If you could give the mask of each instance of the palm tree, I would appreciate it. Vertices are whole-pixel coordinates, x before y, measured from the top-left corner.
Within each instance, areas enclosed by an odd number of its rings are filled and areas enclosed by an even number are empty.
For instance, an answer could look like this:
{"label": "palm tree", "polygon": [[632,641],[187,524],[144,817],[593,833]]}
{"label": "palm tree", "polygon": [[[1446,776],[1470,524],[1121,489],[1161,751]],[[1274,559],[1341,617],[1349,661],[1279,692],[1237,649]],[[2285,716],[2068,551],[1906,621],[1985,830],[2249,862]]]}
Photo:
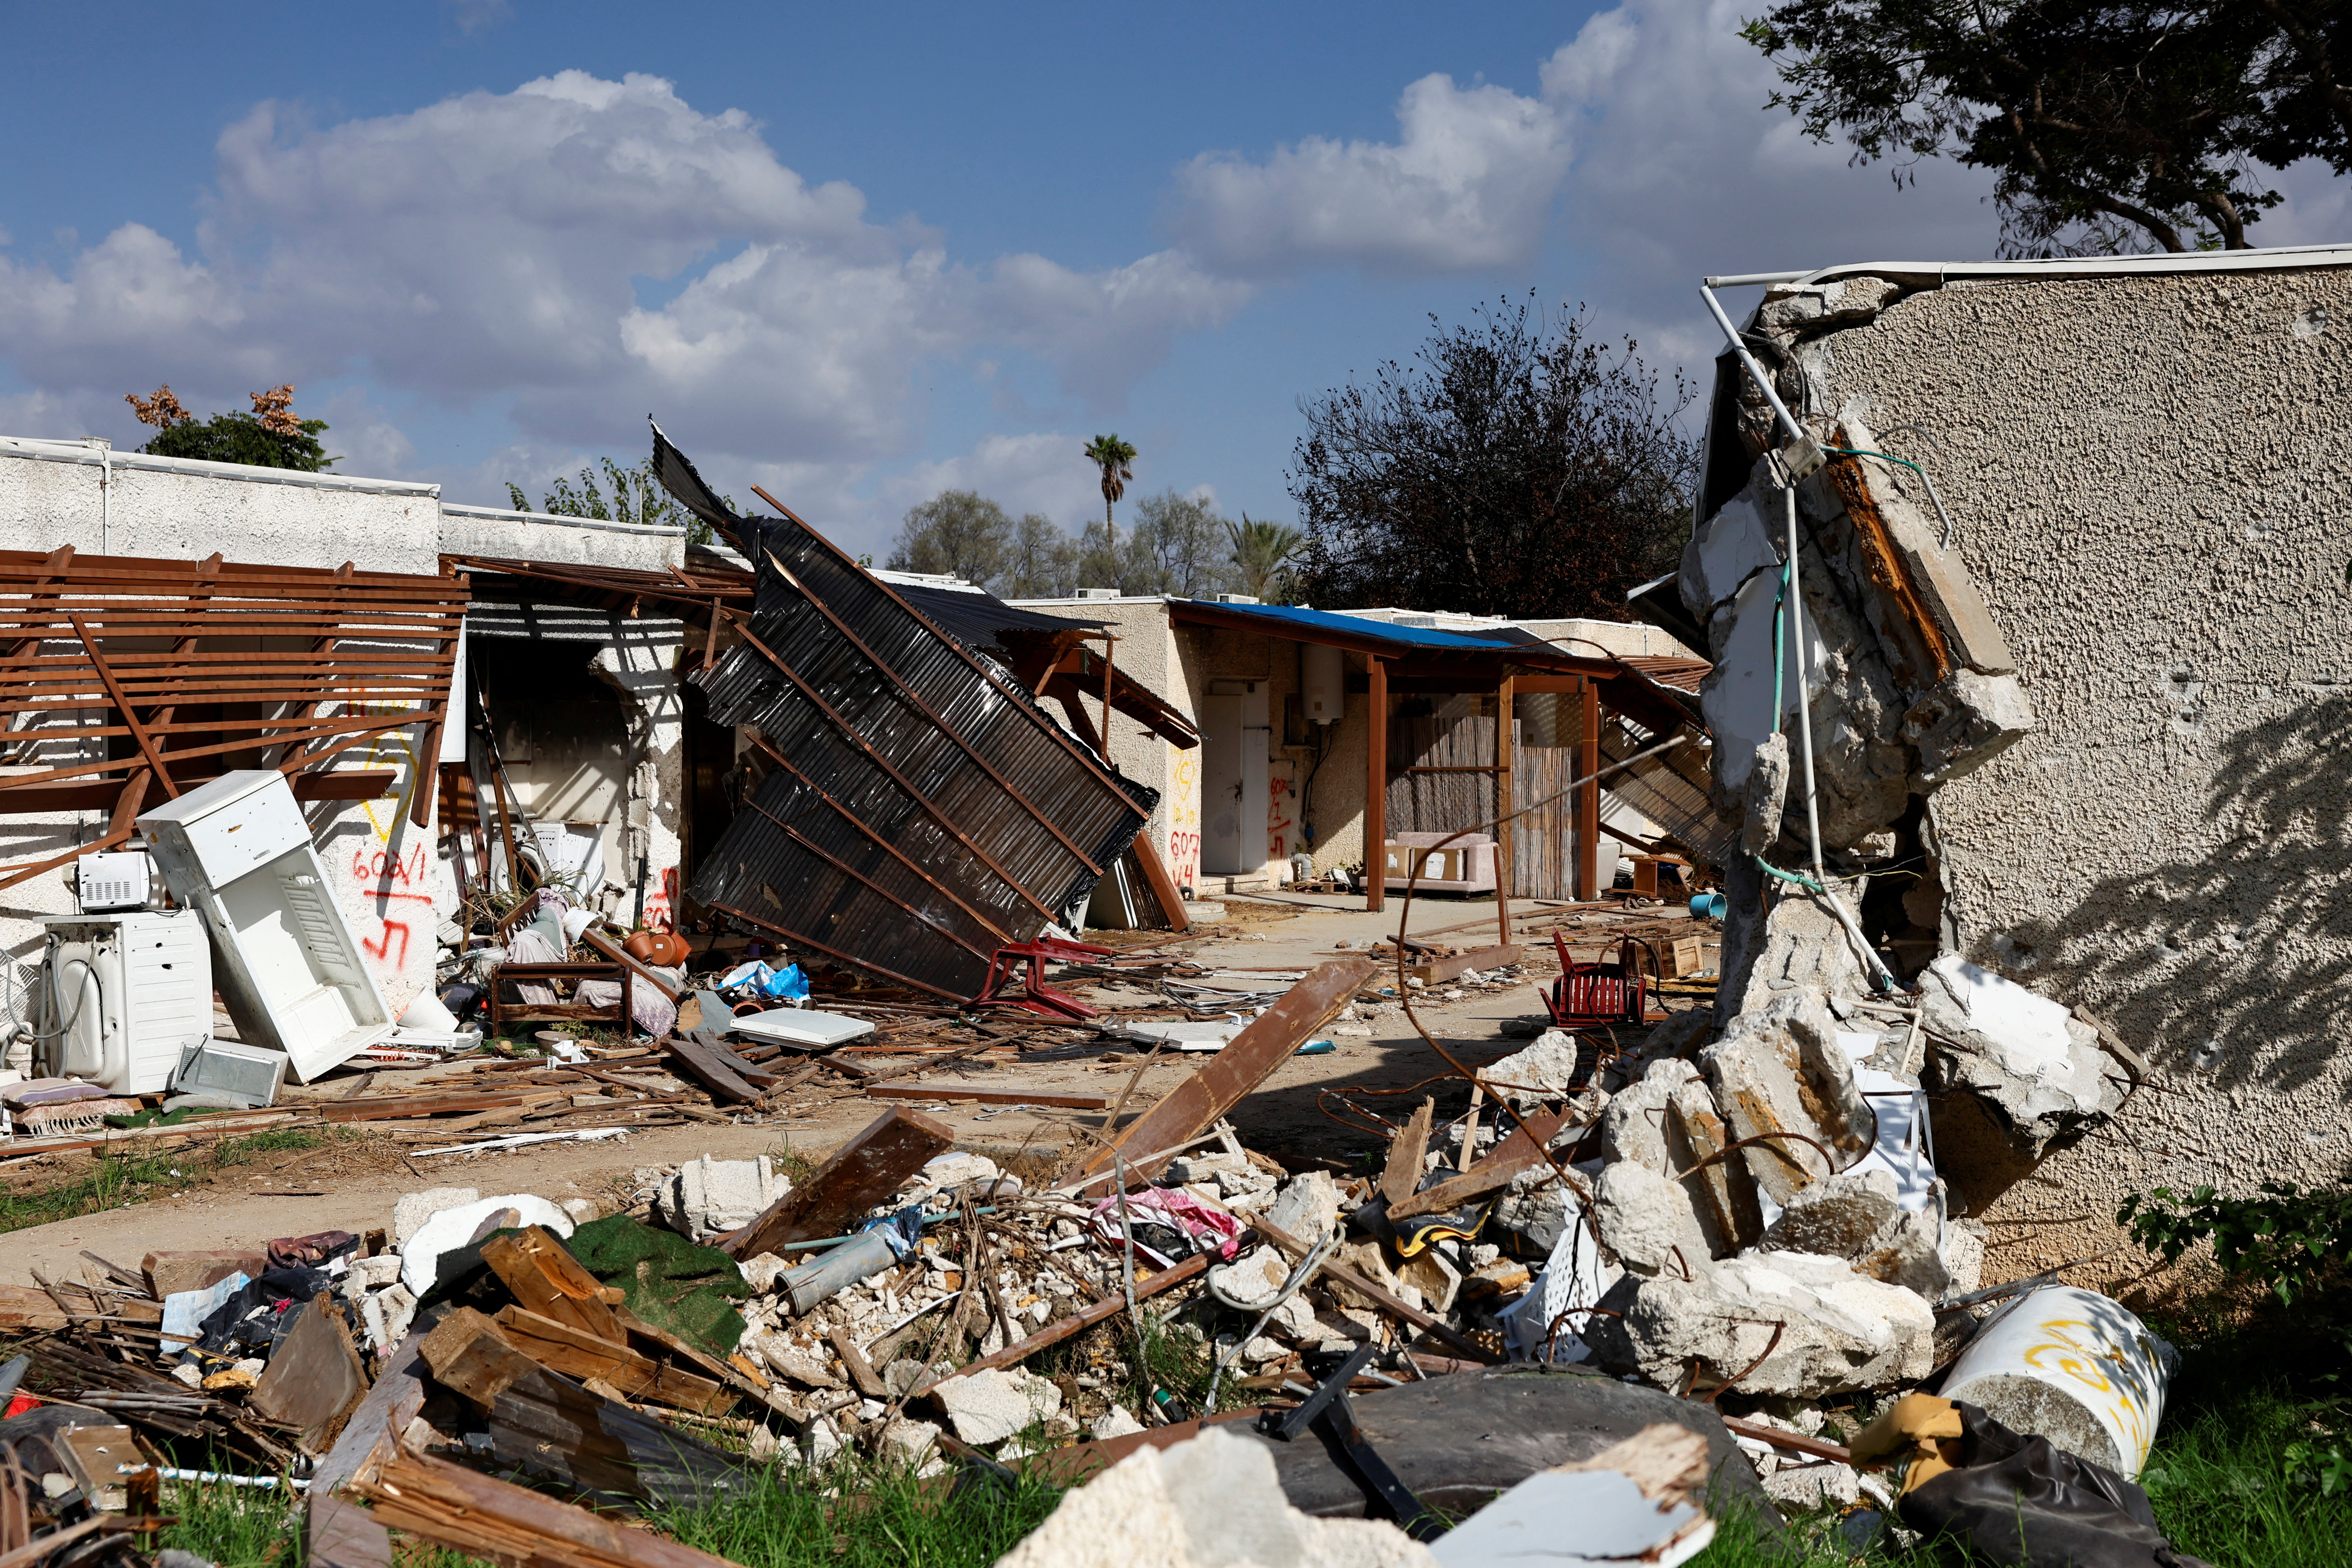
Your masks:
{"label": "palm tree", "polygon": [[1117,551],[1112,509],[1115,502],[1123,497],[1125,483],[1135,477],[1129,466],[1138,454],[1136,448],[1114,434],[1097,437],[1085,448],[1083,456],[1100,468],[1100,489],[1105,500],[1107,549],[1110,559],[1117,560]]}
{"label": "palm tree", "polygon": [[1307,535],[1300,529],[1276,521],[1249,520],[1244,512],[1239,525],[1228,521],[1224,523],[1232,549],[1232,562],[1240,592],[1263,600],[1284,595],[1268,592],[1285,574],[1288,562],[1307,543]]}

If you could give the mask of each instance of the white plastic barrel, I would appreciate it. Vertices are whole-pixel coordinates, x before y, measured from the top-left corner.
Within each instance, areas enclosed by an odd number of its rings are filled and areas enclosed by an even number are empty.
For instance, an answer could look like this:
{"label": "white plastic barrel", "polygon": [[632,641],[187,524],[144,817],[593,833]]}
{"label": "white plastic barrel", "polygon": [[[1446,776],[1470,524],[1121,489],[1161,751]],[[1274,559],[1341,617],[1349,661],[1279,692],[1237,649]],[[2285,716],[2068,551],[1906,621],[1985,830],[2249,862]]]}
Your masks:
{"label": "white plastic barrel", "polygon": [[2136,1479],[2146,1462],[2179,1353],[2121,1305],[2103,1295],[2070,1287],[2052,1286],[2034,1290],[1983,1328],[1948,1373],[1940,1392],[1948,1398],[1978,1405],[2001,1424]]}

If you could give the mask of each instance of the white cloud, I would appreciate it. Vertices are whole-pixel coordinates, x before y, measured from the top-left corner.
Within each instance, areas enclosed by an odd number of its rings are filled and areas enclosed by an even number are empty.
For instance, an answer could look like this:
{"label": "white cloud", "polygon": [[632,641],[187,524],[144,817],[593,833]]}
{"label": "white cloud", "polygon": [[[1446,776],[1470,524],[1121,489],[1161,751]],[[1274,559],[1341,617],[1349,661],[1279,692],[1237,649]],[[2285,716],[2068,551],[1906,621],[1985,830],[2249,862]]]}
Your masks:
{"label": "white cloud", "polygon": [[1321,266],[1350,265],[1378,274],[1421,275],[1524,266],[1534,258],[1571,152],[1565,124],[1553,105],[1494,86],[1461,87],[1439,73],[1408,85],[1397,107],[1401,140],[1393,143],[1307,138],[1255,163],[1231,153],[1203,153],[1179,170],[1166,221],[1181,246],[1220,273],[1254,279]]}
{"label": "white cloud", "polygon": [[398,477],[415,472],[415,445],[386,412],[377,406],[361,388],[347,388],[333,395],[314,409],[304,406],[299,412],[324,419],[330,426],[321,439],[330,456],[340,458],[335,467],[337,473],[370,477]]}
{"label": "white cloud", "polygon": [[970,451],[947,459],[920,463],[891,477],[879,487],[875,510],[886,516],[892,529],[906,510],[950,489],[972,489],[997,501],[1013,516],[1039,511],[1071,530],[1099,515],[1101,501],[1096,471],[1081,454],[1089,437],[1082,434],[1056,431],[983,437]]}
{"label": "white cloud", "polygon": [[950,260],[939,236],[911,223],[871,222],[862,193],[844,183],[812,184],[783,164],[742,112],[700,113],[660,79],[635,74],[616,82],[570,70],[500,94],[472,92],[405,113],[312,129],[264,103],[219,138],[217,180],[193,258],[144,225],[126,225],[58,270],[0,260],[0,352],[26,383],[61,395],[147,389],[168,379],[186,400],[237,407],[253,386],[349,376],[460,407],[497,395],[526,443],[541,447],[636,447],[649,410],[698,451],[762,462],[866,466],[907,450],[915,435],[915,383],[925,360],[995,345],[1037,354],[1081,397],[1109,406],[1166,355],[1174,334],[1226,319],[1248,293],[1166,253],[1099,273],[1077,273],[1029,255],[976,267]]}

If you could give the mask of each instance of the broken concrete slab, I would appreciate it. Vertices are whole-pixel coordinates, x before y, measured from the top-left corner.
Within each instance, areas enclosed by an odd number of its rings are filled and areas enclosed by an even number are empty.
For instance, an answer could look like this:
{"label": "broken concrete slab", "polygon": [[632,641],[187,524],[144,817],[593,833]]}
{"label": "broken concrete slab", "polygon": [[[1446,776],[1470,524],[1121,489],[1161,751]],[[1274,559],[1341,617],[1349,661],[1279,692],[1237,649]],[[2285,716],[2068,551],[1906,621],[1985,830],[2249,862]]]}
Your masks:
{"label": "broken concrete slab", "polygon": [[1593,1221],[1596,1237],[1630,1272],[1652,1276],[1675,1264],[1714,1256],[1689,1193],[1680,1184],[1639,1163],[1624,1160],[1605,1165],[1596,1181]]}
{"label": "broken concrete slab", "polygon": [[2111,1080],[2095,1028],[2072,1017],[2067,1007],[1953,954],[1946,954],[1921,973],[1922,1019],[1930,1038],[1925,1077],[1932,1089],[1969,1090],[2021,1155],[2038,1161],[2053,1142],[2103,1121],[2121,1105],[2124,1089]]}
{"label": "broken concrete slab", "polygon": [[436,1187],[404,1194],[394,1201],[392,1229],[394,1250],[404,1250],[411,1237],[435,1214],[477,1202],[481,1195],[478,1189],[467,1187]]}
{"label": "broken concrete slab", "polygon": [[1897,1187],[1893,1175],[1882,1170],[1855,1168],[1793,1194],[1765,1235],[1761,1244],[1767,1250],[1814,1254],[1852,1260],[1857,1258],[1899,1212]]}
{"label": "broken concrete slab", "polygon": [[743,1227],[793,1190],[789,1178],[775,1171],[766,1155],[751,1160],[715,1160],[707,1153],[680,1166],[677,1173],[657,1189],[653,1206],[655,1222],[700,1243]]}
{"label": "broken concrete slab", "polygon": [[1386,1521],[1313,1518],[1290,1505],[1278,1480],[1274,1456],[1260,1443],[1220,1425],[1163,1450],[1142,1447],[1069,1494],[1040,1527],[998,1561],[997,1568],[1095,1568],[1110,1563],[1130,1568],[1437,1568],[1429,1551]]}
{"label": "broken concrete slab", "polygon": [[1284,1184],[1271,1205],[1263,1211],[1265,1217],[1285,1231],[1311,1244],[1322,1238],[1339,1223],[1340,1208],[1338,1190],[1332,1175],[1328,1171],[1315,1170],[1301,1173]]}
{"label": "broken concrete slab", "polygon": [[950,1378],[934,1385],[931,1391],[961,1441],[980,1447],[1000,1442],[1059,1412],[1061,1393],[1052,1382],[1018,1370],[989,1369]]}
{"label": "broken concrete slab", "polygon": [[1596,1314],[1586,1336],[1603,1364],[1637,1373],[1662,1388],[1701,1392],[1735,1383],[1742,1393],[1814,1398],[1919,1381],[1933,1370],[1934,1318],[1927,1301],[1910,1290],[1864,1277],[1841,1259],[1796,1253],[1766,1253],[1696,1265],[1689,1279],[1671,1272],[1644,1279],[1629,1274],[1600,1303],[1621,1316]]}
{"label": "broken concrete slab", "polygon": [[1557,1028],[1547,1031],[1526,1047],[1478,1069],[1480,1080],[1489,1089],[1500,1094],[1522,1113],[1567,1098],[1579,1075],[1578,1043],[1573,1034]]}
{"label": "broken concrete slab", "polygon": [[1862,1157],[1876,1140],[1875,1116],[1855,1082],[1851,1061],[1819,996],[1806,990],[1779,994],[1762,1006],[1743,1013],[1727,1027],[1724,1037],[1702,1052],[1699,1061],[1725,1121],[1738,1140],[1752,1140],[1738,1154],[1763,1191],[1783,1205],[1801,1188],[1823,1180]]}

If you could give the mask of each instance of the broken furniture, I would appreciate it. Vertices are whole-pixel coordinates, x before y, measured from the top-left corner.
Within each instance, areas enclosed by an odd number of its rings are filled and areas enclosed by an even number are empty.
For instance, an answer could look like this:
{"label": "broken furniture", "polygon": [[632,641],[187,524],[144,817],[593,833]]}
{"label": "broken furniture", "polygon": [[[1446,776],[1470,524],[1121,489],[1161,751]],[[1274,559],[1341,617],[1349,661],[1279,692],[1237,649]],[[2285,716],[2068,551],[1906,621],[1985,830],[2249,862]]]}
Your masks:
{"label": "broken furniture", "polygon": [[395,1025],[311,841],[310,830],[284,773],[271,770],[229,773],[138,817],[138,829],[178,900],[198,911],[221,963],[216,983],[246,1043],[284,1050],[297,1080],[306,1082],[390,1036]]}
{"label": "broken furniture", "polygon": [[1690,862],[1682,856],[1659,853],[1644,853],[1630,856],[1633,866],[1633,891],[1638,897],[1655,899],[1664,896],[1661,891],[1662,879],[1671,877],[1678,892],[1688,888],[1690,878]]}
{"label": "broken furniture", "polygon": [[[491,1034],[503,1034],[509,1025],[521,1023],[567,1022],[608,1024],[625,1036],[633,1032],[632,1011],[636,976],[632,966],[623,963],[562,962],[501,964],[494,973],[488,1001]],[[589,981],[617,981],[620,989],[616,1003],[604,1006],[583,1002],[507,1000],[504,994],[509,985],[551,986],[559,982],[574,984]]]}
{"label": "broken furniture", "polygon": [[[1570,952],[1564,934],[1555,931],[1553,939],[1561,967],[1561,976],[1543,994],[1552,1024],[1564,1028],[1642,1025],[1648,1016],[1648,980],[1638,960],[1646,944],[1629,937],[1621,943],[1618,963],[1579,963]],[[1650,973],[1663,974],[1654,948],[1649,948]]]}
{"label": "broken furniture", "polygon": [[1009,1007],[1079,1023],[1097,1016],[1097,1010],[1044,983],[1044,965],[1047,963],[1082,963],[1113,954],[1113,949],[1050,937],[1029,942],[1005,944],[992,956],[986,981],[969,1005],[973,1007]]}
{"label": "broken furniture", "polygon": [[1399,832],[1389,838],[1383,851],[1384,879],[1388,887],[1401,889],[1412,885],[1417,892],[1490,893],[1496,890],[1497,846],[1493,837],[1486,833]]}

